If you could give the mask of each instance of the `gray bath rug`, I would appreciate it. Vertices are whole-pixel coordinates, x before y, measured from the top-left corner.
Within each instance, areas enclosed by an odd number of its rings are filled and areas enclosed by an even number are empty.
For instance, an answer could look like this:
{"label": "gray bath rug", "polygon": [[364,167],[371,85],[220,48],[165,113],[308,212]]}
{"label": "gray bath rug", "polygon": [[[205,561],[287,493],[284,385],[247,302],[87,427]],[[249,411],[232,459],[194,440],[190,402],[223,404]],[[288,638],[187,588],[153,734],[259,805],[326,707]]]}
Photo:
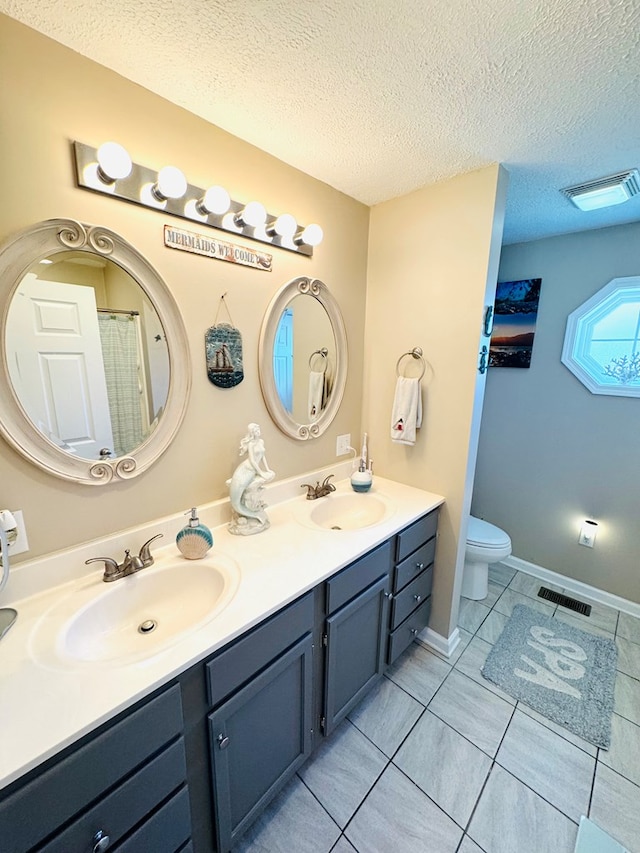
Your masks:
{"label": "gray bath rug", "polygon": [[516,605],[501,635],[489,654],[482,671],[484,677],[544,716],[599,747],[608,748],[610,743],[617,655],[616,642],[586,632],[522,605]]}

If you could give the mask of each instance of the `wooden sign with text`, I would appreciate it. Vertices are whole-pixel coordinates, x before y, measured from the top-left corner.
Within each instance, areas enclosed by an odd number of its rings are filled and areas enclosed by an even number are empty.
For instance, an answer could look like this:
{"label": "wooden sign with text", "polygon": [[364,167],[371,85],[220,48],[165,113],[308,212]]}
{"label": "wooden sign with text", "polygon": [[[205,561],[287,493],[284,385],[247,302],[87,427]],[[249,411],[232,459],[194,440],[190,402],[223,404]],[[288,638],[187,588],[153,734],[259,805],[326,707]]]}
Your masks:
{"label": "wooden sign with text", "polygon": [[214,237],[184,230],[172,226],[164,225],[164,242],[167,247],[225,261],[248,266],[265,271],[272,271],[272,255],[256,251],[247,247],[220,240]]}

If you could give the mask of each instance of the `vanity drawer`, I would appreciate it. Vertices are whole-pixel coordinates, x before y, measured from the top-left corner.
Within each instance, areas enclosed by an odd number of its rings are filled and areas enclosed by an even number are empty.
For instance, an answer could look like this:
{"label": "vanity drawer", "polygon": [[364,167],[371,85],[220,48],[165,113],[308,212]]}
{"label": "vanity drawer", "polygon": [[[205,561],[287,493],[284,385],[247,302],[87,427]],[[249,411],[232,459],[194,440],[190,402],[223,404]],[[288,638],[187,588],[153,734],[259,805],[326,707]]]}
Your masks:
{"label": "vanity drawer", "polygon": [[153,853],[176,853],[189,838],[191,833],[190,810],[188,792],[185,788],[176,794],[160,809],[152,816],[121,845],[117,849],[117,853],[141,853],[141,851],[153,851]]}
{"label": "vanity drawer", "polygon": [[107,729],[25,784],[0,803],[0,839],[12,839],[8,852],[29,850],[86,807],[182,732],[183,726],[182,706],[179,686],[175,685]]}
{"label": "vanity drawer", "polygon": [[420,603],[425,601],[431,593],[433,578],[433,567],[431,566],[403,588],[401,592],[393,597],[391,611],[391,630],[395,629],[414,610],[418,607]]}
{"label": "vanity drawer", "polygon": [[402,561],[423,544],[436,535],[438,520],[438,508],[427,515],[415,522],[403,531],[397,535],[396,562]]}
{"label": "vanity drawer", "polygon": [[206,674],[208,697],[210,706],[216,705],[256,674],[306,633],[313,630],[314,618],[314,602],[313,593],[308,593],[254,629],[222,652],[206,665]]}
{"label": "vanity drawer", "polygon": [[388,653],[388,657],[387,661],[389,665],[393,663],[403,651],[407,649],[418,633],[428,624],[431,607],[431,596],[429,599],[419,606],[400,626],[390,633],[389,638]]}
{"label": "vanity drawer", "polygon": [[433,537],[408,557],[396,566],[394,574],[393,592],[395,594],[421,573],[425,568],[433,563],[435,553],[436,541],[435,537]]}
{"label": "vanity drawer", "polygon": [[[65,853],[92,849],[91,840],[100,829],[110,837],[110,846],[115,845],[172,793],[186,781],[186,764],[184,742],[181,738],[146,764],[142,768],[70,825],[66,830],[59,832],[43,848],[42,853]],[[191,834],[187,833],[182,842]]]}
{"label": "vanity drawer", "polygon": [[344,605],[372,583],[390,570],[392,563],[392,548],[391,541],[387,541],[328,580],[326,584],[327,594],[327,614],[330,615]]}

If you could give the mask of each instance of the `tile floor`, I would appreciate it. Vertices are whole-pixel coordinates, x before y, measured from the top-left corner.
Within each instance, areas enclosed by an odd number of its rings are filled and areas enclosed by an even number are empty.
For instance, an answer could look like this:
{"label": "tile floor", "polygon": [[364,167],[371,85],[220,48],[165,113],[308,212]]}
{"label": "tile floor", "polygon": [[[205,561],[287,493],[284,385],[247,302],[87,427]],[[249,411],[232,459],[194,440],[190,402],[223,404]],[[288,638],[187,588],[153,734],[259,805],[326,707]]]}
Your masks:
{"label": "tile floor", "polygon": [[[234,853],[470,853],[573,853],[580,815],[586,814],[633,853],[640,853],[640,620],[595,603],[590,617],[584,617],[536,598],[539,580],[499,565],[492,567],[489,595],[482,603],[463,599],[459,619],[461,641],[452,658],[444,659],[415,642],[374,690],[311,758],[238,844]],[[598,634],[615,637],[619,650],[611,749],[606,751],[594,747],[508,696],[481,676],[480,669],[516,603],[524,603]]]}

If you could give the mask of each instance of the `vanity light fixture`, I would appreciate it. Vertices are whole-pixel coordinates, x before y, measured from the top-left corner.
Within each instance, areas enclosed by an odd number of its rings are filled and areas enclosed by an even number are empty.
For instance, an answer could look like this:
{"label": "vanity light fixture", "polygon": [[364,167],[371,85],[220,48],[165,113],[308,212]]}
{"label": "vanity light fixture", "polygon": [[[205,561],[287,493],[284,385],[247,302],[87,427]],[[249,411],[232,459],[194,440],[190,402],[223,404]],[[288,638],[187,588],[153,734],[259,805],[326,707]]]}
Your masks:
{"label": "vanity light fixture", "polygon": [[578,543],[587,547],[593,548],[595,543],[598,529],[598,523],[592,520],[585,519],[582,524],[578,540]]}
{"label": "vanity light fixture", "polygon": [[180,199],[185,195],[188,186],[186,178],[180,169],[174,166],[164,166],[158,173],[156,182],[152,185],[151,192],[156,200],[162,202],[172,199]]}
{"label": "vanity light fixture", "polygon": [[205,215],[214,214],[220,216],[228,212],[231,205],[231,199],[228,192],[223,187],[215,185],[208,188],[203,197],[196,202],[196,206],[198,213]]}
{"label": "vanity light fixture", "polygon": [[234,219],[235,224],[239,226],[247,226],[256,228],[264,225],[267,219],[267,212],[265,207],[258,201],[251,201],[235,214]]}
{"label": "vanity light fixture", "polygon": [[229,233],[310,257],[323,236],[322,228],[315,224],[304,227],[289,213],[275,215],[268,213],[263,204],[256,200],[245,203],[233,200],[225,188],[217,185],[203,188],[190,184],[180,169],[174,166],[167,166],[159,171],[134,162],[121,144],[113,142],[105,143],[97,148],[75,141],[73,145],[77,185],[82,188],[123,200],[190,221],[200,223]]}
{"label": "vanity light fixture", "polygon": [[125,148],[118,143],[110,141],[102,144],[97,151],[97,164],[98,162],[97,174],[100,180],[107,185],[111,185],[117,180],[127,178],[131,173],[133,166],[131,158]]}
{"label": "vanity light fixture", "polygon": [[323,238],[323,229],[319,225],[314,223],[307,226],[296,234],[293,241],[299,244],[305,244],[312,247],[319,245]]}
{"label": "vanity light fixture", "polygon": [[290,240],[292,240],[298,229],[297,220],[290,214],[286,213],[278,216],[266,229],[268,235],[276,235]]}
{"label": "vanity light fixture", "polygon": [[640,192],[640,176],[636,168],[628,171],[563,189],[562,193],[577,207],[583,211],[590,211],[623,203]]}

